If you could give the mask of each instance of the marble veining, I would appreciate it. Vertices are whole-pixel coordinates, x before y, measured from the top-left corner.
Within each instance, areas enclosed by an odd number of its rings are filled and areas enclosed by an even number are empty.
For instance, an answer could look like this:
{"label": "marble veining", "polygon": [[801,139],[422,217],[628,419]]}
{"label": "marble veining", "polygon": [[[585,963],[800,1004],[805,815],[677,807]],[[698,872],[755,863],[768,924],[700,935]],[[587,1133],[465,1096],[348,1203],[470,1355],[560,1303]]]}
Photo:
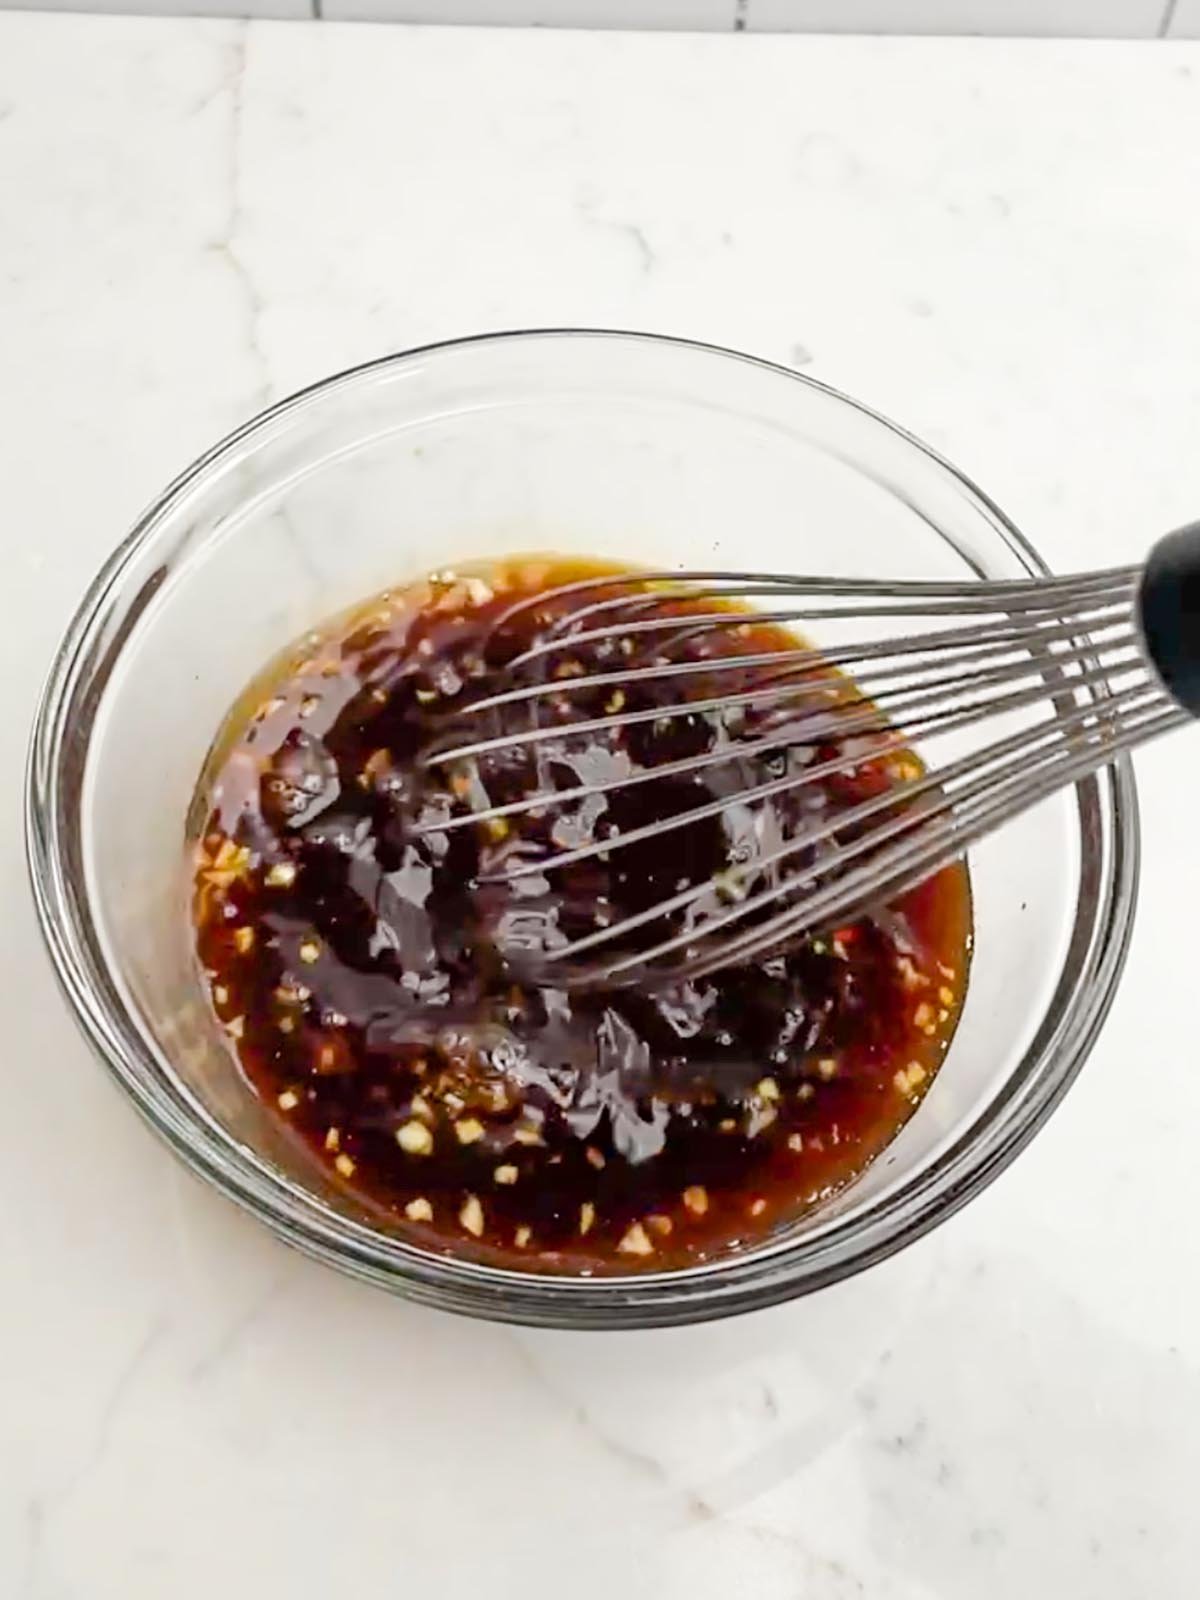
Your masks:
{"label": "marble veining", "polygon": [[228,104],[226,193],[228,197],[228,211],[225,228],[211,248],[228,263],[244,302],[245,344],[253,356],[261,374],[256,393],[255,409],[260,409],[272,399],[272,388],[267,357],[260,340],[260,324],[264,308],[261,294],[241,253],[240,237],[244,224],[245,204],[242,162],[247,67],[251,40],[250,28],[243,24],[238,26],[228,49],[228,69],[222,93]]}
{"label": "marble veining", "polygon": [[74,1031],[39,948],[21,862],[19,775],[33,700],[58,634],[84,584],[142,506],[185,461],[262,405],[327,372],[391,349],[485,328],[576,323],[658,329],[731,344],[808,370],[896,416],[971,471],[1061,568],[1134,558],[1154,532],[1200,513],[1200,46],[562,34],[1,15],[0,20],[0,480],[7,533],[0,726],[0,984],[7,1002],[0,1219],[0,1594],[7,1600],[200,1600],[219,1594],[494,1595],[504,1600],[603,1599],[1008,1600],[1015,1594],[1190,1600],[1200,1568],[1193,1488],[1200,1471],[1200,1304],[1190,1268],[1200,1090],[1192,1056],[1195,748],[1182,739],[1141,759],[1146,859],[1140,927],[1120,996],[1087,1069],[1048,1128],[997,1185],[922,1244],[850,1284],[755,1318],[662,1334],[571,1336],[464,1323],[388,1300],[292,1255],[181,1170],[113,1092]]}

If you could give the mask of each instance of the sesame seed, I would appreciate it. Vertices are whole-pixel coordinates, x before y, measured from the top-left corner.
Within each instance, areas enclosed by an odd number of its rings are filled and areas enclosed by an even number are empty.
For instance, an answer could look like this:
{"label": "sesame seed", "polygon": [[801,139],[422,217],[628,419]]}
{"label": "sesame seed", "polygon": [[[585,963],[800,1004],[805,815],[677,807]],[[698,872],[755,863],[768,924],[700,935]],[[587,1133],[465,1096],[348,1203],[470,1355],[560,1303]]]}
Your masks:
{"label": "sesame seed", "polygon": [[794,1152],[801,1152],[803,1149],[803,1136],[798,1133],[794,1133],[788,1136],[787,1143],[788,1148]]}
{"label": "sesame seed", "polygon": [[512,1136],[515,1142],[525,1146],[540,1146],[543,1142],[541,1134],[537,1129],[527,1125],[521,1125],[513,1130]]}
{"label": "sesame seed", "polygon": [[320,957],[320,943],[315,939],[306,939],[301,941],[298,950],[300,960],[307,964],[314,964]]}
{"label": "sesame seed", "polygon": [[756,1198],[749,1207],[749,1212],[751,1216],[756,1217],[761,1215],[766,1209],[767,1201],[762,1198]]}
{"label": "sesame seed", "polygon": [[762,1099],[770,1101],[778,1101],[780,1097],[779,1085],[774,1078],[766,1077],[759,1081],[756,1087],[756,1092]]}
{"label": "sesame seed", "polygon": [[482,1234],[484,1226],[484,1215],[481,1203],[475,1195],[468,1195],[458,1215],[458,1219],[464,1230],[479,1238]]}
{"label": "sesame seed", "polygon": [[325,1151],[334,1152],[340,1148],[340,1129],[335,1126],[330,1126],[327,1130],[325,1137],[324,1144]]}
{"label": "sesame seed", "polygon": [[236,929],[234,935],[234,945],[237,952],[244,955],[253,947],[255,940],[255,931],[253,927],[244,924]]}
{"label": "sesame seed", "polygon": [[822,1079],[828,1080],[835,1076],[838,1069],[838,1062],[836,1058],[819,1058],[816,1064],[818,1072]]}
{"label": "sesame seed", "polygon": [[664,1237],[670,1234],[673,1230],[673,1224],[670,1217],[662,1214],[655,1213],[647,1216],[646,1221],[648,1227],[657,1234]]}
{"label": "sesame seed", "polygon": [[532,1237],[532,1229],[526,1225],[522,1225],[515,1230],[514,1239],[515,1245],[519,1248],[523,1248],[527,1247]]}
{"label": "sesame seed", "polygon": [[290,887],[295,881],[297,868],[293,862],[278,862],[271,866],[265,876],[264,882],[268,887],[277,888],[283,888]]}
{"label": "sesame seed", "polygon": [[483,1124],[475,1117],[462,1118],[455,1123],[455,1132],[459,1142],[465,1145],[474,1143],[483,1138],[485,1131]]}
{"label": "sesame seed", "polygon": [[433,1136],[424,1123],[417,1121],[410,1121],[401,1125],[396,1132],[397,1143],[407,1154],[423,1156],[432,1153],[434,1143]]}
{"label": "sesame seed", "polygon": [[944,985],[939,988],[938,997],[942,1005],[948,1007],[952,1006],[955,998],[953,990]]}
{"label": "sesame seed", "polygon": [[595,1219],[595,1206],[590,1202],[585,1202],[580,1206],[579,1229],[580,1236],[584,1236],[590,1231]]}
{"label": "sesame seed", "polygon": [[700,1216],[706,1214],[709,1204],[708,1194],[705,1188],[699,1185],[691,1185],[684,1190],[682,1196],[683,1204],[693,1215]]}
{"label": "sesame seed", "polygon": [[213,987],[212,993],[214,1001],[218,1006],[223,1006],[227,1004],[229,998],[228,989],[223,985],[218,984]]}
{"label": "sesame seed", "polygon": [[347,1154],[341,1153],[336,1158],[334,1164],[336,1169],[343,1177],[348,1178],[352,1176],[356,1169],[356,1164]]}
{"label": "sesame seed", "polygon": [[606,1164],[605,1157],[599,1150],[591,1146],[587,1146],[585,1152],[585,1157],[589,1164],[596,1170],[603,1170]]}
{"label": "sesame seed", "polygon": [[286,1089],[277,1096],[277,1103],[280,1108],[285,1111],[293,1110],[300,1102],[300,1096],[292,1089]]}
{"label": "sesame seed", "polygon": [[422,1197],[416,1197],[404,1206],[405,1214],[409,1220],[416,1222],[429,1222],[433,1220],[433,1209],[429,1199]]}
{"label": "sesame seed", "polygon": [[517,1183],[519,1176],[519,1169],[513,1164],[504,1164],[497,1167],[494,1172],[494,1178],[497,1183],[505,1185],[511,1185]]}

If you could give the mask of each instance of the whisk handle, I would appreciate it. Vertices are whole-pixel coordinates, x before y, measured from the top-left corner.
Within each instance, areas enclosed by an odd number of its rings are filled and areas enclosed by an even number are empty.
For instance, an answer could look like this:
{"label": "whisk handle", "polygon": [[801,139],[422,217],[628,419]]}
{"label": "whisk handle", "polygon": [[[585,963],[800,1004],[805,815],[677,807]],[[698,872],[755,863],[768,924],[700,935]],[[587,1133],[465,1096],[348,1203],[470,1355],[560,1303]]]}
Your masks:
{"label": "whisk handle", "polygon": [[1186,710],[1200,717],[1200,521],[1176,530],[1160,539],[1152,550],[1144,568],[1139,595],[1140,624],[1147,651],[1165,685]]}

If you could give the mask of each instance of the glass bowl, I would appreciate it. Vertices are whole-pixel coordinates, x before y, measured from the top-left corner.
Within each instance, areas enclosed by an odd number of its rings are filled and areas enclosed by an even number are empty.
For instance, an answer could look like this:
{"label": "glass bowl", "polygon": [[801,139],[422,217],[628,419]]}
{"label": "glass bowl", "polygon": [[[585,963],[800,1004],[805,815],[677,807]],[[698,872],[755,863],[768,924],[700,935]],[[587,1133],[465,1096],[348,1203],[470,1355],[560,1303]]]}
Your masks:
{"label": "glass bowl", "polygon": [[998,1174],[1040,1126],[1076,1075],[1109,1006],[1129,939],[1138,867],[1137,797],[1125,761],[1044,804],[970,852],[977,943],[965,1012],[942,1069],[918,1112],[870,1170],[826,1206],[743,1252],[685,1270],[593,1279],[504,1270],[432,1251],[382,1230],[280,1131],[243,1080],[198,985],[186,908],[189,808],[209,743],[233,700],[277,650],[351,602],[455,559],[537,550],[600,555],[661,567],[733,567],[898,577],[1015,578],[1047,570],[1026,540],[968,480],[903,431],[824,385],[745,355],[672,339],[589,330],[488,335],[391,356],[324,381],[261,414],[193,464],[153,504],[90,587],[58,653],[36,718],[28,779],[28,858],[41,923],[58,975],[88,1037],[134,1104],[192,1167],[292,1243],[356,1276],[445,1309],[514,1322],[592,1328],[683,1324],[763,1306],[816,1289],[882,1259],[948,1216]]}

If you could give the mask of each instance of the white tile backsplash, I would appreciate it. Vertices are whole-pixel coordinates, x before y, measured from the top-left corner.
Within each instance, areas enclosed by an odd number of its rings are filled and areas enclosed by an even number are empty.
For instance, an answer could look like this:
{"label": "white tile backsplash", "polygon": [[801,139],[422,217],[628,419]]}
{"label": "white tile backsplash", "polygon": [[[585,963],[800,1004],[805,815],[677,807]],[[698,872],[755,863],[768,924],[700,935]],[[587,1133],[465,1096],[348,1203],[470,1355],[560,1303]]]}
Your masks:
{"label": "white tile backsplash", "polygon": [[1170,15],[1166,36],[1172,38],[1195,39],[1200,38],[1200,0],[1177,0]]}
{"label": "white tile backsplash", "polygon": [[747,0],[746,25],[751,30],[856,33],[966,34],[1042,36],[1154,37],[1158,34],[1168,11],[1169,0]]}
{"label": "white tile backsplash", "polygon": [[0,10],[33,10],[58,12],[113,13],[178,17],[248,17],[290,20],[310,20],[314,14],[311,0],[0,0]]}
{"label": "white tile backsplash", "polygon": [[1200,38],[1200,0],[982,0],[0,0],[0,8],[197,16],[386,21],[426,24],[727,32],[736,28],[765,32],[1145,38],[1153,37]]}
{"label": "white tile backsplash", "polygon": [[738,0],[323,0],[321,15],[333,19],[488,25],[534,25],[588,28],[730,31],[733,27]]}

